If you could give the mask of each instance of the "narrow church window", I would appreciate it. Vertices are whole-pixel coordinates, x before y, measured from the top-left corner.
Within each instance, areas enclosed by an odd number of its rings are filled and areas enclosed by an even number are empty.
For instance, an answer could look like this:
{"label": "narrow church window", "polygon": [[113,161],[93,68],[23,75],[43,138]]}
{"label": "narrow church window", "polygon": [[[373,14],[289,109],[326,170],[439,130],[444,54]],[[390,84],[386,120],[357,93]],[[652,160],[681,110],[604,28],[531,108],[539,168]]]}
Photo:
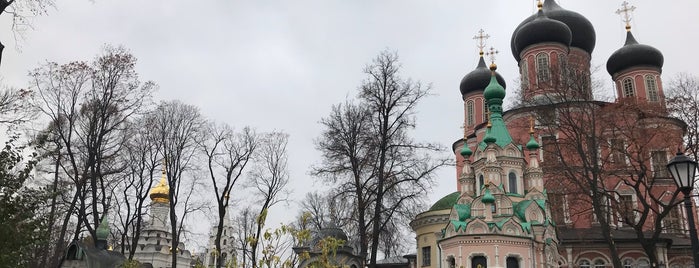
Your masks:
{"label": "narrow church window", "polygon": [[484,100],[483,117],[483,121],[488,121],[488,116],[489,110],[488,105],[486,100]]}
{"label": "narrow church window", "polygon": [[623,92],[623,97],[632,97],[636,94],[633,93],[635,92],[633,80],[630,78],[625,78],[622,83]]}
{"label": "narrow church window", "polygon": [[548,54],[542,52],[542,53],[537,54],[536,58],[537,60],[537,76],[538,82],[545,82],[549,81],[550,76],[549,63],[549,58]]}
{"label": "narrow church window", "polygon": [[568,74],[567,64],[565,56],[562,55],[558,55],[558,68],[557,72],[558,74],[557,79],[558,79],[557,83],[559,83],[561,87],[567,87],[571,85],[565,83],[567,83],[566,77],[571,77]]}
{"label": "narrow church window", "polygon": [[552,165],[556,164],[560,162],[558,155],[556,155],[557,150],[556,149],[556,137],[554,136],[544,136],[540,139],[542,139],[542,146],[543,162],[548,165]]}
{"label": "narrow church window", "polygon": [[225,238],[223,241],[223,245],[226,245],[227,240]]}
{"label": "narrow church window", "polygon": [[521,72],[521,78],[522,86],[521,84],[522,89],[527,89],[529,84],[529,76],[527,64],[527,60],[523,60],[525,61],[522,61]]}
{"label": "narrow church window", "polygon": [[469,126],[474,124],[474,103],[472,100],[468,100],[466,104],[467,108],[467,125],[469,125]]}
{"label": "narrow church window", "polygon": [[668,172],[667,167],[666,168],[668,162],[667,155],[666,151],[662,150],[658,151],[652,151],[651,154],[652,167],[653,171],[654,178],[668,178],[669,176]]}
{"label": "narrow church window", "polygon": [[422,247],[422,266],[430,266],[431,264],[431,247],[429,246],[425,247]]}
{"label": "narrow church window", "polygon": [[509,187],[510,193],[517,193],[517,177],[515,173],[516,172],[510,172],[508,176],[509,182]]}
{"label": "narrow church window", "polygon": [[632,195],[620,195],[619,198],[619,202],[618,200],[620,211],[620,216],[622,217],[623,223],[634,223],[635,221],[635,216],[633,200]]}
{"label": "narrow church window", "polygon": [[565,210],[566,204],[565,195],[558,193],[553,192],[549,192],[548,197],[551,204],[551,212],[553,221],[557,224],[561,224],[565,223]]}
{"label": "narrow church window", "polygon": [[622,139],[610,139],[610,160],[615,163],[625,163],[625,149],[624,140]]}
{"label": "narrow church window", "polygon": [[645,78],[645,83],[648,94],[648,100],[652,102],[656,102],[659,101],[658,90],[658,89],[655,77],[652,75],[646,75]]}
{"label": "narrow church window", "polygon": [[496,204],[492,204],[491,207],[491,211],[492,213],[496,213],[497,209]]}
{"label": "narrow church window", "polygon": [[683,229],[682,230],[682,225],[680,225],[681,216],[678,210],[678,207],[671,207],[669,212],[667,216],[663,219],[663,225],[666,233],[682,233]]}
{"label": "narrow church window", "polygon": [[477,185],[478,189],[478,193],[480,193],[480,189],[483,187],[484,183],[484,177],[482,173],[481,175],[480,173],[478,182],[479,184]]}

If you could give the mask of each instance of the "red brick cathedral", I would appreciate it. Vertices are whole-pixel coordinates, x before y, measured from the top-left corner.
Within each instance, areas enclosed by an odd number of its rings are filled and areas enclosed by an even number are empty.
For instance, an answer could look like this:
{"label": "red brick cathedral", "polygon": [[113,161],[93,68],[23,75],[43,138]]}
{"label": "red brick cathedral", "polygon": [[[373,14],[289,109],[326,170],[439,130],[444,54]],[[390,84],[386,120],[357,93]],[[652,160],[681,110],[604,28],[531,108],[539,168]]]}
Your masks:
{"label": "red brick cathedral", "polygon": [[563,8],[553,0],[538,3],[538,11],[515,28],[511,41],[512,53],[519,66],[521,79],[518,90],[508,90],[507,94],[517,94],[516,107],[504,112],[502,104],[506,93],[505,79],[498,74],[495,62],[483,50],[486,36],[481,30],[476,37],[481,51],[477,67],[463,78],[460,87],[464,108],[464,136],[452,145],[456,160],[456,192],[444,197],[410,222],[417,239],[417,266],[422,267],[508,267],[595,267],[661,267],[678,268],[693,267],[686,215],[681,204],[684,196],[678,191],[666,168],[668,161],[681,147],[686,124],[670,116],[666,108],[661,78],[663,56],[660,51],[635,39],[631,31],[629,12],[635,9],[625,2],[617,12],[625,17],[627,30],[625,43],[608,58],[606,68],[615,85],[617,98],[609,101],[594,100],[593,95],[598,89],[590,77],[590,60],[596,41],[594,27],[583,15]]}

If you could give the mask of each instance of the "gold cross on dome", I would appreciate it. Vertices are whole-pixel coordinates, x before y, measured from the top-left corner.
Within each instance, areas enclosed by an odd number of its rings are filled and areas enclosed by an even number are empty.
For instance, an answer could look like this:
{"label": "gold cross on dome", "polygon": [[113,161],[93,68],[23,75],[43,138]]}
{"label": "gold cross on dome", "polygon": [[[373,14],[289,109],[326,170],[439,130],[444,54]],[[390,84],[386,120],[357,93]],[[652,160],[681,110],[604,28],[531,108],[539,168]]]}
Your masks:
{"label": "gold cross on dome", "polygon": [[631,28],[631,27],[630,23],[632,18],[631,17],[631,13],[637,8],[634,6],[629,6],[629,3],[625,0],[622,4],[622,8],[619,9],[615,11],[615,13],[623,16],[623,20],[626,24],[625,28],[628,32]]}
{"label": "gold cross on dome", "polygon": [[489,35],[485,33],[483,29],[480,29],[477,35],[473,37],[474,40],[478,40],[478,42],[477,46],[479,49],[479,54],[482,55],[483,55],[485,46],[485,40],[486,40],[490,37]]}
{"label": "gold cross on dome", "polygon": [[496,55],[500,52],[496,50],[491,46],[489,50],[486,54],[489,58],[492,64],[493,63],[495,62]]}

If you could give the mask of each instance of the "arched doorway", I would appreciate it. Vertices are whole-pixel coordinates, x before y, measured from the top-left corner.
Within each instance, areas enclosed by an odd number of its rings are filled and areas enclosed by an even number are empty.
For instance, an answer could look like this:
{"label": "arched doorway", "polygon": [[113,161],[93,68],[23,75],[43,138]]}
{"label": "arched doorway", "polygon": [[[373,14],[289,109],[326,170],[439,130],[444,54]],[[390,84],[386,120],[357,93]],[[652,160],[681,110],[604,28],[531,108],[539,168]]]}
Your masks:
{"label": "arched doorway", "polygon": [[472,259],[472,268],[487,268],[487,260],[485,256],[474,256]]}

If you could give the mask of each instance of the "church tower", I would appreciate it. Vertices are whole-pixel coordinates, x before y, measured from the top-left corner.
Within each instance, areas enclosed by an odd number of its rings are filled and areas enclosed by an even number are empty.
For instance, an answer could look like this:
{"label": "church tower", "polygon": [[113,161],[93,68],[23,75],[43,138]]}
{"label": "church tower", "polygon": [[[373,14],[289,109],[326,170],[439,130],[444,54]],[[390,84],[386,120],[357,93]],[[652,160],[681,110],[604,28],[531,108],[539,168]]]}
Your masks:
{"label": "church tower", "polygon": [[521,85],[524,101],[530,103],[540,103],[547,100],[554,101],[559,97],[555,94],[567,94],[566,98],[587,99],[592,99],[590,84],[590,66],[591,54],[595,46],[596,35],[592,24],[583,16],[578,13],[564,9],[553,0],[546,0],[537,4],[538,12],[524,20],[514,31],[511,38],[511,45],[512,53],[520,68]]}
{"label": "church tower", "polygon": [[623,16],[626,23],[626,38],[624,46],[615,51],[609,58],[606,65],[607,70],[615,84],[618,101],[636,103],[645,109],[651,109],[666,114],[664,97],[661,80],[661,75],[664,59],[662,53],[657,49],[648,45],[641,44],[637,42],[631,31],[631,18],[630,14],[636,7],[630,6],[625,1],[620,9],[616,11]]}
{"label": "church tower", "polygon": [[438,242],[448,267],[528,267],[537,262],[536,267],[546,267],[556,265],[559,258],[557,245],[558,241],[553,223],[550,218],[550,211],[542,181],[542,172],[539,167],[536,151],[539,147],[532,127],[529,142],[523,146],[516,143],[510,134],[503,118],[502,102],[506,94],[504,87],[499,84],[495,71],[497,67],[493,62],[490,67],[491,75],[490,81],[482,94],[487,105],[489,113],[485,134],[472,150],[467,142],[463,144],[460,151],[463,161],[459,180],[461,193],[448,215],[449,219]]}
{"label": "church tower", "polygon": [[192,258],[191,254],[185,247],[184,242],[180,242],[175,249],[171,247],[172,236],[169,218],[170,206],[170,190],[167,177],[166,164],[164,160],[162,164],[161,178],[158,184],[151,189],[149,194],[151,201],[149,220],[146,226],[142,229],[134,255],[134,259],[144,264],[149,263],[154,267],[171,267],[172,259],[172,254],[177,254],[177,267],[190,267]]}

